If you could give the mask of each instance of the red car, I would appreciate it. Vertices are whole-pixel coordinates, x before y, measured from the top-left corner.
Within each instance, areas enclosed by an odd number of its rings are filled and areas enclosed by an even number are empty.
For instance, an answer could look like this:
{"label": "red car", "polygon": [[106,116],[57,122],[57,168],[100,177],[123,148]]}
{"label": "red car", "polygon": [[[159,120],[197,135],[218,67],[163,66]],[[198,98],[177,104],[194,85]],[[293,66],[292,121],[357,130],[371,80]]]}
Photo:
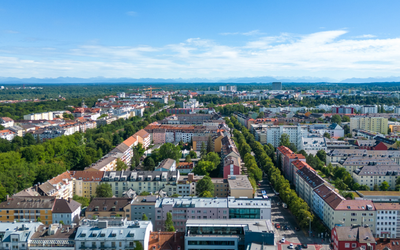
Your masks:
{"label": "red car", "polygon": [[281,229],[279,228],[281,227],[279,223],[276,223],[275,226],[277,229]]}

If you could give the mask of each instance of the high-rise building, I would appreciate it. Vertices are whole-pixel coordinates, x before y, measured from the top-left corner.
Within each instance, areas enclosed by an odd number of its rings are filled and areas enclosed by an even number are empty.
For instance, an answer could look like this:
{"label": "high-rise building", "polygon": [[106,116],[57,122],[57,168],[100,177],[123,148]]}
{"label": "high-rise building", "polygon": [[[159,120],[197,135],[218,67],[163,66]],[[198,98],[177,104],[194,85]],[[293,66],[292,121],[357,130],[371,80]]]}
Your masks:
{"label": "high-rise building", "polygon": [[367,114],[378,113],[378,109],[377,105],[364,105],[361,109],[361,113],[363,114]]}
{"label": "high-rise building", "polygon": [[272,85],[272,90],[282,90],[282,83],[280,82],[273,82]]}
{"label": "high-rise building", "polygon": [[236,92],[237,90],[237,86],[225,85],[227,86],[219,86],[219,91],[225,91]]}
{"label": "high-rise building", "polygon": [[350,131],[352,131],[355,129],[359,129],[371,131],[381,133],[383,134],[387,134],[388,130],[388,120],[387,118],[379,117],[355,117],[350,119]]}
{"label": "high-rise building", "polygon": [[352,107],[347,107],[341,106],[339,107],[332,107],[332,113],[335,114],[353,114],[354,112],[354,108]]}

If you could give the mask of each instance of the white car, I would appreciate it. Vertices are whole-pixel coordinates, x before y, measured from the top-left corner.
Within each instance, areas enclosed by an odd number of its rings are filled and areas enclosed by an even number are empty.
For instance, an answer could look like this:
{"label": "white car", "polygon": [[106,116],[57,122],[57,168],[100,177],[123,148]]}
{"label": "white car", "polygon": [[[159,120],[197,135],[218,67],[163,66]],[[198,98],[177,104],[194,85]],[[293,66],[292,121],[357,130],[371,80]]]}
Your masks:
{"label": "white car", "polygon": [[285,243],[285,239],[284,236],[281,240],[281,243]]}
{"label": "white car", "polygon": [[291,243],[290,242],[289,249],[294,249],[294,245]]}

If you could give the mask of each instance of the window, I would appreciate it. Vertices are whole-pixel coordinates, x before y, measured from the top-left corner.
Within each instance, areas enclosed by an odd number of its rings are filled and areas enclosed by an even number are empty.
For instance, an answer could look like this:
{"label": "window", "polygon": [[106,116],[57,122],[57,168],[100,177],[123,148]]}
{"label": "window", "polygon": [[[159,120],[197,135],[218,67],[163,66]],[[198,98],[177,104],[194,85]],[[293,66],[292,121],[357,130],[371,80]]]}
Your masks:
{"label": "window", "polygon": [[345,248],[350,248],[350,243],[345,243]]}
{"label": "window", "polygon": [[357,246],[357,244],[356,243],[352,243],[352,248],[356,248]]}

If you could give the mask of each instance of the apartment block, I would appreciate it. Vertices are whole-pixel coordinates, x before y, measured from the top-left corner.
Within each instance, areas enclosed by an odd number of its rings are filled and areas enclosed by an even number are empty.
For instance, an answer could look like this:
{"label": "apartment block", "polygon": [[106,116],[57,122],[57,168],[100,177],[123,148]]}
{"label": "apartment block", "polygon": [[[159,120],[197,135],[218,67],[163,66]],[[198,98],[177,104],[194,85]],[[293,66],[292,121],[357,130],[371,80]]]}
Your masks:
{"label": "apartment block", "polygon": [[325,180],[320,177],[314,170],[310,168],[305,167],[301,169],[299,169],[296,173],[296,179],[295,183],[296,183],[295,189],[296,187],[296,192],[299,196],[301,198],[308,204],[312,204],[312,200],[313,194],[314,189],[326,183]]}
{"label": "apartment block", "polygon": [[180,176],[179,171],[107,171],[109,172],[104,172],[104,174],[101,182],[109,184],[111,186],[113,194],[117,197],[122,197],[123,193],[128,190],[131,189],[138,194],[144,192],[148,192],[153,193],[158,192],[162,190],[170,196],[177,193],[177,187],[176,183]]}
{"label": "apartment block", "polygon": [[87,198],[90,198],[95,196],[96,189],[103,177],[104,173],[103,171],[71,171],[71,174],[74,179],[74,189],[73,194],[76,195]]}
{"label": "apartment block", "polygon": [[266,136],[266,144],[271,143],[274,147],[278,147],[282,134],[288,134],[290,143],[293,143],[298,149],[300,146],[302,137],[307,137],[308,135],[308,130],[307,126],[302,126],[282,125],[280,126],[269,126],[260,132],[261,134],[265,132]]}
{"label": "apartment block", "polygon": [[400,175],[400,165],[396,164],[391,165],[367,165],[355,170],[352,174],[354,181],[361,185],[366,185],[373,189],[375,185],[380,186],[385,180],[389,185],[390,189],[394,190],[396,185],[396,180]]}
{"label": "apartment block", "polygon": [[336,149],[329,152],[327,152],[327,164],[331,163],[334,164],[340,163],[340,162],[345,160],[350,157],[374,157],[390,159],[397,163],[398,164],[400,164],[400,151],[392,150],[376,150],[356,149]]}
{"label": "apartment block", "polygon": [[150,233],[154,230],[151,221],[129,221],[121,219],[116,219],[114,220],[84,220],[76,231],[75,240],[75,249],[137,249],[137,243],[139,242],[144,250],[149,248]]}
{"label": "apartment block", "polygon": [[295,180],[294,169],[292,165],[292,162],[299,160],[300,161],[306,161],[305,157],[301,154],[296,154],[291,150],[288,148],[284,146],[279,146],[277,149],[277,156],[281,164],[282,165],[278,167],[280,167],[282,172],[285,176],[290,182],[294,182]]}
{"label": "apartment block", "polygon": [[52,210],[56,200],[56,197],[44,197],[46,196],[31,197],[15,196],[9,198],[5,201],[0,203],[0,220],[2,223],[7,222],[12,222],[17,221],[24,222],[37,221],[40,217],[40,221],[44,224],[52,224]]}
{"label": "apartment block", "polygon": [[135,197],[131,205],[131,213],[130,220],[134,221],[135,220],[142,220],[142,217],[144,213],[153,224],[154,226],[155,220],[155,206],[157,198],[157,196],[138,196],[136,197]]}
{"label": "apartment block", "polygon": [[131,211],[131,205],[133,202],[133,198],[125,198],[121,197],[117,198],[113,198],[95,197],[90,203],[86,209],[85,214],[86,218],[93,219],[100,218],[98,219],[117,218],[126,218],[130,221]]}
{"label": "apartment block", "polygon": [[400,203],[374,203],[376,210],[376,231],[375,236],[381,238],[399,238],[400,234]]}
{"label": "apartment block", "polygon": [[51,112],[46,112],[42,113],[34,113],[26,115],[24,115],[24,120],[53,120],[53,113]]}
{"label": "apartment block", "polygon": [[331,232],[331,239],[333,246],[333,250],[350,249],[375,249],[376,242],[371,231],[369,227],[355,226],[348,227],[340,226],[335,226]]}
{"label": "apartment block", "polygon": [[371,156],[370,157],[366,156],[365,157],[361,156],[351,156],[346,159],[341,161],[340,160],[340,165],[344,168],[351,174],[356,170],[365,166],[376,166],[374,165],[384,166],[397,165],[397,163],[392,160],[392,158],[383,157]]}
{"label": "apartment block", "polygon": [[10,223],[0,223],[0,249],[32,249],[27,247],[32,238],[32,235],[36,232],[37,228],[43,224],[39,222],[26,223],[24,222],[14,222]]}
{"label": "apartment block", "polygon": [[350,131],[352,131],[355,129],[360,129],[365,130],[386,134],[388,133],[388,120],[387,118],[379,117],[354,117],[350,118]]}
{"label": "apartment block", "polygon": [[246,219],[269,220],[271,219],[271,204],[269,200],[257,199],[247,199],[228,197],[230,198],[188,198],[162,198],[158,199],[155,206],[156,214],[156,222],[154,226],[155,231],[164,230],[164,225],[168,212],[171,212],[173,217],[174,226],[177,231],[184,232],[185,230],[187,220],[191,219],[214,220],[219,219],[227,221],[229,219]]}

